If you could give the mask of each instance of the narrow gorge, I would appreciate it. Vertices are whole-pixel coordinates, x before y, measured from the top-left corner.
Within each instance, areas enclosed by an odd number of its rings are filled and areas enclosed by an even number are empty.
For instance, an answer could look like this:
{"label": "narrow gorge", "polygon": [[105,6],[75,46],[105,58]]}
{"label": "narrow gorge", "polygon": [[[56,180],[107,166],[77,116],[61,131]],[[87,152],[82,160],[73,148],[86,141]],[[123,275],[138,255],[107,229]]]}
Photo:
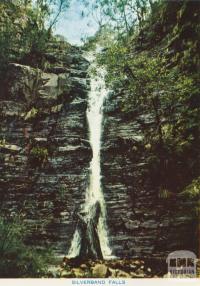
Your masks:
{"label": "narrow gorge", "polygon": [[105,70],[96,66],[93,62],[90,68],[91,80],[88,76],[89,62],[83,57],[78,49],[72,48],[73,53],[64,51],[46,54],[47,58],[54,62],[51,68],[46,72],[23,65],[17,64],[10,64],[5,80],[6,89],[1,94],[1,137],[3,141],[1,145],[1,193],[2,209],[6,215],[13,216],[20,212],[29,227],[29,243],[39,245],[48,244],[53,248],[56,255],[61,256],[67,254],[71,257],[75,256],[80,246],[80,238],[76,230],[76,226],[73,216],[73,212],[83,212],[90,216],[90,209],[96,201],[100,201],[101,213],[98,232],[104,258],[111,256],[113,249],[113,255],[117,257],[126,257],[163,256],[175,248],[191,248],[194,244],[186,234],[194,231],[194,225],[192,221],[192,216],[183,215],[180,210],[190,208],[188,202],[177,204],[173,198],[166,202],[158,198],[156,192],[144,176],[146,164],[143,149],[143,143],[142,126],[146,125],[150,127],[154,123],[152,114],[142,114],[136,118],[127,118],[119,112],[119,105],[123,95],[118,95],[106,89],[104,80]]}

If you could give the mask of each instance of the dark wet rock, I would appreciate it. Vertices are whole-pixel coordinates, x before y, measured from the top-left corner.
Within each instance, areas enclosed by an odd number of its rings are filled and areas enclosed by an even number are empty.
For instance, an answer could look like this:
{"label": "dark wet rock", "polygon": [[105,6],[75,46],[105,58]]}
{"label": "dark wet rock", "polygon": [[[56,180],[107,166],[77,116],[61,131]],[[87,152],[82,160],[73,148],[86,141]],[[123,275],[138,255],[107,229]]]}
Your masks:
{"label": "dark wet rock", "polygon": [[11,100],[1,100],[0,103],[0,111],[1,117],[8,117],[6,118],[18,116],[23,116],[24,105],[23,103],[15,102]]}
{"label": "dark wet rock", "polygon": [[41,70],[35,69],[29,66],[17,64],[18,63],[12,63],[8,65],[7,70],[5,81],[5,92],[1,93],[0,97],[1,99],[12,100],[15,102],[26,103],[31,101],[33,94],[35,86],[39,80],[42,74]]}
{"label": "dark wet rock", "polygon": [[79,68],[75,69],[62,66],[52,66],[54,67],[47,68],[47,72],[49,73],[53,73],[58,75],[63,74],[69,75],[70,77],[83,78],[87,78],[87,70],[83,70],[83,69],[80,70]]}
{"label": "dark wet rock", "polygon": [[[67,50],[50,52],[45,56],[50,60],[51,68],[46,71],[25,65],[13,63],[8,66],[4,81],[4,88],[0,95],[0,114],[1,118],[0,127],[0,186],[1,208],[6,215],[14,215],[19,212],[23,213],[24,220],[30,233],[26,243],[34,245],[40,245],[49,244],[54,251],[56,255],[62,255],[68,252],[75,228],[74,221],[72,215],[75,209],[79,210],[80,204],[84,202],[89,172],[89,164],[92,154],[90,145],[88,141],[88,129],[86,117],[88,83],[86,79],[88,63],[82,56],[80,50],[76,49],[77,56]],[[70,277],[75,274],[63,272],[61,277]]]}
{"label": "dark wet rock", "polygon": [[[121,110],[121,106],[124,96],[123,92],[119,90],[115,92],[110,92],[109,96],[106,100],[104,106],[104,127],[102,137],[101,164],[102,176],[102,184],[107,210],[107,224],[111,247],[115,256],[120,257],[147,257],[151,256],[166,257],[169,252],[175,249],[192,249],[195,253],[195,241],[190,238],[187,233],[195,233],[195,224],[190,214],[190,210],[193,205],[173,197],[166,200],[159,198],[157,189],[151,185],[151,174],[147,173],[151,152],[149,151],[151,148],[144,140],[144,128],[149,131],[153,123],[155,126],[155,118],[151,113],[142,114],[138,111],[136,106],[134,111],[130,113]],[[155,180],[158,178],[155,173]],[[144,275],[140,273],[137,275]]]}
{"label": "dark wet rock", "polygon": [[159,259],[160,260],[154,259],[149,260],[129,259],[122,259],[124,260],[116,259],[112,260],[100,261],[93,261],[89,260],[85,262],[86,263],[81,265],[77,266],[72,265],[70,260],[66,262],[67,263],[57,270],[57,277],[61,277],[61,273],[67,271],[67,275],[73,275],[77,278],[85,278],[83,277],[90,278],[90,277],[97,278],[141,278],[162,277],[167,272],[166,261]]}
{"label": "dark wet rock", "polygon": [[131,278],[131,275],[128,273],[124,271],[120,270],[116,270],[116,278]]}
{"label": "dark wet rock", "polygon": [[82,98],[83,96],[83,98],[87,95],[89,88],[89,86],[87,80],[83,78],[73,77],[72,76],[70,83],[70,87],[71,93],[75,94],[80,97]]}
{"label": "dark wet rock", "polygon": [[135,221],[127,220],[129,221],[125,222],[125,226],[126,228],[131,230],[138,229],[140,225],[140,222],[139,221]]}

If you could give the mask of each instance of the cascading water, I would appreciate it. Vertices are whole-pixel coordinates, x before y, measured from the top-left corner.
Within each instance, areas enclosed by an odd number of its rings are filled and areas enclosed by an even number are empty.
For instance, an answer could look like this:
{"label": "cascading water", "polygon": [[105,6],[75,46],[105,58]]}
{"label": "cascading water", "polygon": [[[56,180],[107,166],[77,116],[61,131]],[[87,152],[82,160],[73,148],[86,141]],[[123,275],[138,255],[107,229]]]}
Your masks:
{"label": "cascading water", "polygon": [[[89,126],[90,136],[90,142],[92,149],[93,153],[93,157],[90,164],[90,171],[89,186],[86,191],[85,203],[83,207],[83,211],[90,217],[90,210],[92,206],[96,202],[100,202],[101,212],[97,229],[100,241],[101,248],[104,258],[108,258],[111,257],[111,250],[109,246],[109,242],[107,233],[106,220],[106,211],[104,197],[101,186],[101,175],[100,160],[101,138],[102,127],[103,111],[103,104],[108,92],[105,85],[105,80],[104,80],[106,72],[104,68],[99,68],[96,63],[94,55],[90,55],[86,58],[91,62],[90,72],[91,78],[91,90],[89,94],[88,103],[87,117]],[[80,236],[78,231],[76,230],[74,235],[68,255],[68,257],[75,257],[78,255],[80,248]]]}

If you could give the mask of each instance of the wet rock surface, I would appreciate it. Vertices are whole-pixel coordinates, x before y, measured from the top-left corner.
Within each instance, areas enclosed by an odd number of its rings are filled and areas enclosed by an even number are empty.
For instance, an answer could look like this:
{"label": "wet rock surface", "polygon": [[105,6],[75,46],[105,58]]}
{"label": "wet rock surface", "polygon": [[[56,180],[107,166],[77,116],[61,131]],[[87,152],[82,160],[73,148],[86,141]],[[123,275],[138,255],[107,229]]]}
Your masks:
{"label": "wet rock surface", "polygon": [[155,124],[155,119],[152,114],[139,114],[137,108],[130,114],[120,109],[124,94],[119,89],[118,93],[111,92],[104,105],[104,125],[102,137],[101,163],[102,177],[102,184],[107,210],[107,223],[111,247],[115,256],[120,257],[144,257],[155,256],[165,258],[170,251],[181,249],[187,249],[195,252],[195,235],[193,235],[194,241],[188,233],[195,233],[195,224],[191,212],[192,204],[175,197],[171,197],[166,199],[159,197],[159,190],[152,186],[151,179],[155,177],[155,187],[158,176],[153,169],[151,175],[147,167],[151,159],[147,144],[144,140],[143,135],[144,129],[150,131],[152,124]]}
{"label": "wet rock surface", "polygon": [[[53,47],[46,54],[49,64],[45,71],[25,64],[13,63],[8,66],[3,83],[1,83],[0,108],[0,187],[1,210],[6,214],[14,216],[20,212],[28,226],[29,232],[29,238],[27,242],[34,245],[48,243],[57,255],[63,255],[69,248],[76,225],[72,217],[73,210],[78,211],[85,198],[85,192],[88,183],[89,165],[92,156],[92,152],[88,139],[88,127],[86,118],[87,98],[89,87],[87,72],[89,64],[83,57],[79,49],[57,49]],[[168,252],[180,249],[194,250],[194,243],[188,233],[195,233],[195,224],[191,211],[192,206],[185,202],[174,198],[164,200],[158,196],[158,192],[150,185],[147,170],[149,159],[146,150],[150,147],[144,141],[143,128],[151,128],[155,120],[152,114],[138,114],[137,108],[132,114],[124,114],[120,109],[120,104],[123,100],[123,93],[111,94],[105,103],[101,157],[102,185],[107,211],[107,221],[110,244],[116,257],[141,257],[154,256],[166,258]],[[113,276],[118,275],[115,267],[110,266],[109,270]],[[143,272],[139,270],[133,274],[141,277]],[[188,215],[182,213],[183,209],[188,211]],[[121,275],[127,275],[121,271]]]}
{"label": "wet rock surface", "polygon": [[51,68],[45,71],[26,65],[15,63],[9,65],[4,80],[4,87],[0,95],[0,187],[1,209],[7,216],[21,214],[29,230],[29,237],[27,243],[34,245],[40,245],[49,244],[56,255],[65,254],[70,245],[75,226],[72,216],[73,211],[79,208],[85,197],[85,192],[87,185],[89,164],[92,154],[90,145],[88,141],[88,128],[86,119],[87,97],[89,86],[87,75],[88,62],[83,57],[79,48],[74,51],[59,49],[53,54],[49,53],[45,56],[50,59]]}

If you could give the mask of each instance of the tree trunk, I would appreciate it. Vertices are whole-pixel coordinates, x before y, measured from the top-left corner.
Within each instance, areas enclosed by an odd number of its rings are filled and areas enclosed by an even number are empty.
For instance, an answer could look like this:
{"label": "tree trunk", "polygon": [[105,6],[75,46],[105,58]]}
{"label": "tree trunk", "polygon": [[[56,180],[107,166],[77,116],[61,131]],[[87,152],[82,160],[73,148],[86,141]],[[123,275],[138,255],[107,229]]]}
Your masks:
{"label": "tree trunk", "polygon": [[76,261],[80,261],[89,259],[96,260],[100,259],[101,261],[103,258],[103,256],[100,244],[99,235],[98,237],[97,227],[100,215],[100,205],[98,202],[93,206],[92,206],[88,217],[84,217],[79,214],[76,214],[77,222],[77,229],[79,233],[81,239],[80,242],[80,250],[78,256],[74,258]]}

